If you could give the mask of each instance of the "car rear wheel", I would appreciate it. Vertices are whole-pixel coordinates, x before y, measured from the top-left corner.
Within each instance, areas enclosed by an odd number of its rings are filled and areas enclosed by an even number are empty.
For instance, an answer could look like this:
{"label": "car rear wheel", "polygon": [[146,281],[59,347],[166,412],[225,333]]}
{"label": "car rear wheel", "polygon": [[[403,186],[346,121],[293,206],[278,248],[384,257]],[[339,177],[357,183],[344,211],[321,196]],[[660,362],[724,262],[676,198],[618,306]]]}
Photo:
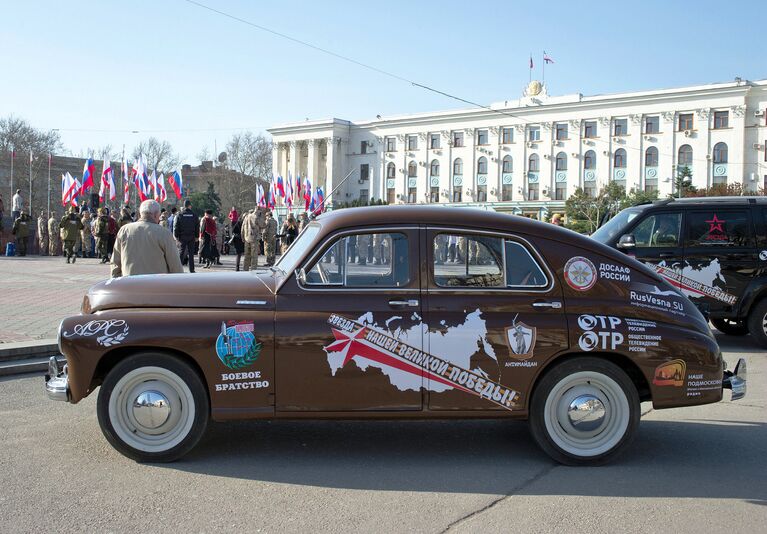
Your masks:
{"label": "car rear wheel", "polygon": [[640,417],[640,402],[636,388],[624,371],[613,363],[593,357],[582,357],[561,363],[546,374],[537,385],[533,393],[530,410],[530,424],[533,437],[545,452],[555,460],[566,465],[599,465],[610,461],[627,447],[636,433]]}
{"label": "car rear wheel", "polygon": [[749,334],[748,326],[745,320],[736,320],[720,318],[713,318],[709,320],[713,326],[722,333],[729,335],[738,336]]}
{"label": "car rear wheel", "polygon": [[117,364],[107,375],[100,389],[97,410],[99,423],[106,438],[121,454],[140,462],[168,462],[176,460],[191,450],[203,436],[209,417],[209,403],[206,388],[197,373],[187,364],[178,358],[164,354],[142,353],[130,357]]}
{"label": "car rear wheel", "polygon": [[747,324],[749,332],[755,341],[763,348],[767,348],[767,299],[763,299],[752,309],[749,315]]}

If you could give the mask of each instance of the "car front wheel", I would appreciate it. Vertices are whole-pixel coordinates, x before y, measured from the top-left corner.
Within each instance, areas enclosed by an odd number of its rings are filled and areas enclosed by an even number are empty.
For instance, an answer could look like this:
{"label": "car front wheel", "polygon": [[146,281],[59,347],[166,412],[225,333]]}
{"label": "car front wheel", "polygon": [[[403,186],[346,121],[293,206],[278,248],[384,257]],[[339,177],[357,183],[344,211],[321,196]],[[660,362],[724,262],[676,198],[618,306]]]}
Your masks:
{"label": "car front wheel", "polygon": [[203,435],[209,418],[209,403],[206,388],[197,373],[187,364],[178,358],[164,354],[142,353],[127,358],[116,365],[107,375],[100,389],[97,404],[98,419],[103,433],[109,442],[123,455],[140,462],[169,462],[178,459],[194,447]]}
{"label": "car front wheel", "polygon": [[749,332],[755,341],[763,348],[767,348],[767,299],[764,299],[754,306],[749,315],[748,322],[748,328]]}
{"label": "car front wheel", "polygon": [[729,335],[738,336],[745,335],[749,333],[748,327],[745,320],[736,320],[720,318],[713,318],[709,320],[713,326],[722,333]]}
{"label": "car front wheel", "polygon": [[545,452],[555,460],[566,465],[599,465],[610,461],[628,446],[636,433],[640,417],[640,402],[636,388],[625,372],[613,363],[593,357],[580,357],[558,365],[544,376],[534,390],[530,408],[530,425],[533,437]]}

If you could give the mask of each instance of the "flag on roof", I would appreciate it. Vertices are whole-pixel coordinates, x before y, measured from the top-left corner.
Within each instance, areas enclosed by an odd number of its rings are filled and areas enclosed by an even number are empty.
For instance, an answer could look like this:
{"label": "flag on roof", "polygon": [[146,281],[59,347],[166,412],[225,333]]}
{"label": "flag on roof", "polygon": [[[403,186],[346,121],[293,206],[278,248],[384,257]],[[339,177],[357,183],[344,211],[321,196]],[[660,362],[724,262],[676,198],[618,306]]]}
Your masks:
{"label": "flag on roof", "polygon": [[544,50],[543,54],[543,58],[544,62],[548,64],[550,63],[554,63],[554,61]]}

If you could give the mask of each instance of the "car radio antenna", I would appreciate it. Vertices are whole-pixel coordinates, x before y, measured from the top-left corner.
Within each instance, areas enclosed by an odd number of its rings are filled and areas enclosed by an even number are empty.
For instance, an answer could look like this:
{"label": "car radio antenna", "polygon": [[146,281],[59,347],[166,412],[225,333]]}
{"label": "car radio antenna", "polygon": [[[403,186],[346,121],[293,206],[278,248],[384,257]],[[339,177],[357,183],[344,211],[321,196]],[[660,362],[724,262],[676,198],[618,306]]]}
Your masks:
{"label": "car radio antenna", "polygon": [[[321,213],[327,200],[335,193],[338,189],[355,171],[353,168],[334,188],[326,197],[324,197],[318,208],[314,212],[318,211]],[[312,213],[311,217],[312,219],[316,217],[316,213]]]}

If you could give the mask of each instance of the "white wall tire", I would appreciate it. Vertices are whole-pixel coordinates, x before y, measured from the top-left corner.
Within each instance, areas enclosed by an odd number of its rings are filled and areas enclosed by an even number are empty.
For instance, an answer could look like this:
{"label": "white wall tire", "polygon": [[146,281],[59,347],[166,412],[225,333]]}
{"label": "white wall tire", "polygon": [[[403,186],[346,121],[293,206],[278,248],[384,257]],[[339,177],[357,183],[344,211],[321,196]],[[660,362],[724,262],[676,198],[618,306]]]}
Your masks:
{"label": "white wall tire", "polygon": [[530,407],[530,422],[533,436],[545,452],[558,462],[569,465],[599,465],[611,460],[626,448],[635,435],[639,420],[639,397],[634,385],[622,369],[609,361],[591,357],[580,357],[563,363],[550,370],[536,385]]}
{"label": "white wall tire", "polygon": [[130,357],[122,361],[110,371],[100,389],[98,400],[98,417],[102,431],[109,442],[122,454],[139,462],[166,462],[176,460],[192,449],[203,435],[209,416],[209,404],[206,389],[196,372],[180,359],[163,354],[142,353]]}

